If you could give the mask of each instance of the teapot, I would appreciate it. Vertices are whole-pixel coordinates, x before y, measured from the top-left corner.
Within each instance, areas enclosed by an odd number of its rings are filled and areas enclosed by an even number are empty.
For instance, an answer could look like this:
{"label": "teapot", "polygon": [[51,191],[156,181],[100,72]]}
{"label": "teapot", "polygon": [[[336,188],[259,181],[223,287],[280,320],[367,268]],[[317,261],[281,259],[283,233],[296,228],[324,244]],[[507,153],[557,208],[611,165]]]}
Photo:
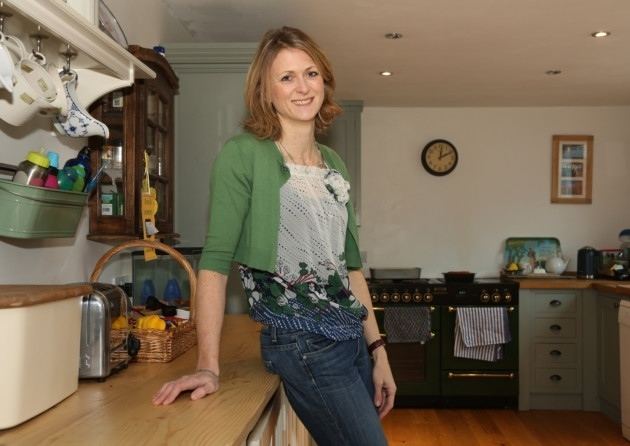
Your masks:
{"label": "teapot", "polygon": [[556,255],[546,260],[545,265],[547,272],[553,274],[562,274],[565,270],[568,264],[569,260],[564,258],[560,255]]}

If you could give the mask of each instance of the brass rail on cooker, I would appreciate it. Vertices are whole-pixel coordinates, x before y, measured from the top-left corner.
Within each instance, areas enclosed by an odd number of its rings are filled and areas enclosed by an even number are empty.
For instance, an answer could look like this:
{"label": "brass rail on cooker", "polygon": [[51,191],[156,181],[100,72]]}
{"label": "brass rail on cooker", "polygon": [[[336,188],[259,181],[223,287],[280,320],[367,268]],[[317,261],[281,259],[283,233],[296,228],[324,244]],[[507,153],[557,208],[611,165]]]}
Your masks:
{"label": "brass rail on cooker", "polygon": [[516,379],[516,373],[510,372],[512,373],[473,373],[475,372],[469,373],[458,373],[448,372],[448,379],[470,379],[482,378],[495,379]]}
{"label": "brass rail on cooker", "polygon": [[[378,307],[374,306],[373,309],[375,311],[384,311],[384,308],[382,307]],[[434,312],[436,308],[434,307],[436,306],[430,306],[429,309],[430,312]]]}
{"label": "brass rail on cooker", "polygon": [[[452,306],[448,306],[448,312],[451,313],[456,312],[457,308]],[[515,311],[515,307],[512,306],[507,309],[508,312],[512,312]]]}

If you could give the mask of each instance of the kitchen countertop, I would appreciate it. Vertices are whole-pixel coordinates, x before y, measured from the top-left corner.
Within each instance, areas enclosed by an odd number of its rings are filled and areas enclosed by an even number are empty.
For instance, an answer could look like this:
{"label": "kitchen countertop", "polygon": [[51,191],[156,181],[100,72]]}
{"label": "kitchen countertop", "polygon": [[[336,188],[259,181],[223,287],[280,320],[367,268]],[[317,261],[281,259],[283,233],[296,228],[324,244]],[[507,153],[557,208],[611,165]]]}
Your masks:
{"label": "kitchen countertop", "polygon": [[92,285],[85,283],[75,283],[77,284],[55,285],[0,285],[0,309],[7,308],[15,308],[46,303],[89,294],[92,292]]}
{"label": "kitchen countertop", "polygon": [[626,296],[630,296],[630,282],[595,279],[580,279],[572,278],[530,278],[516,279],[520,285],[520,289],[594,289],[598,291]]}
{"label": "kitchen countertop", "polygon": [[131,363],[127,369],[108,377],[103,383],[92,380],[81,380],[78,391],[51,409],[16,427],[0,431],[0,444],[51,444],[55,445],[114,444],[185,444],[241,445],[255,425],[268,402],[279,387],[279,378],[265,371],[260,358],[258,339],[259,326],[246,315],[225,315],[221,346],[221,386],[218,392],[199,401],[191,402],[188,393],[181,395],[172,405],[155,407],[151,403],[151,397],[164,382],[194,370],[196,363],[196,348],[192,349],[169,363]]}

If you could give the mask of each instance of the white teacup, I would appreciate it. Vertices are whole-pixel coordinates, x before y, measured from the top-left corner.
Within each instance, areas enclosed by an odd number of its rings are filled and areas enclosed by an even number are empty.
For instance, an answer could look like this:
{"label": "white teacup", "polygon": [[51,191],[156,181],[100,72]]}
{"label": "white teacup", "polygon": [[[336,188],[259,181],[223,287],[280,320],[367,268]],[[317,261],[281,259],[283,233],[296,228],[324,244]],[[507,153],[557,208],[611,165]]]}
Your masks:
{"label": "white teacup", "polygon": [[11,95],[3,95],[0,99],[0,116],[4,121],[15,126],[22,125],[37,114],[42,109],[49,108],[56,99],[58,95],[53,79],[40,62],[45,63],[45,57],[38,53],[32,55],[27,52],[23,44],[18,38],[6,35],[5,40],[5,48],[8,48],[17,55],[18,61],[15,66],[13,91]]}
{"label": "white teacup", "polygon": [[57,93],[54,99],[47,106],[43,107],[39,110],[39,114],[43,116],[55,117],[60,115],[64,120],[68,112],[68,103],[66,97],[64,88],[61,77],[64,73],[54,64],[49,63],[47,66],[47,71],[50,76],[54,88]]}
{"label": "white teacup", "polygon": [[5,45],[6,39],[5,35],[0,31],[0,84],[3,88],[9,92],[13,92],[13,86],[14,64],[13,60],[11,56],[10,51]]}
{"label": "white teacup", "polygon": [[64,89],[67,102],[68,113],[66,117],[57,116],[54,126],[60,134],[75,137],[101,136],[106,139],[109,137],[109,129],[105,124],[92,117],[79,102],[76,92],[76,88],[78,77],[77,72],[71,71],[67,75],[67,79],[64,79]]}

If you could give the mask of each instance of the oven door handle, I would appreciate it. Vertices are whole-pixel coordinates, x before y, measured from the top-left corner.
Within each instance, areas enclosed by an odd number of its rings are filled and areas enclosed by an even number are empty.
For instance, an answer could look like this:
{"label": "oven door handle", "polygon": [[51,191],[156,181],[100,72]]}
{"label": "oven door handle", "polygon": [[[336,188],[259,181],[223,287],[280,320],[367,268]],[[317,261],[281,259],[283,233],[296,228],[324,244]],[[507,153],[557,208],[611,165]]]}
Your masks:
{"label": "oven door handle", "polygon": [[507,373],[458,373],[448,372],[448,379],[474,379],[478,378],[497,379],[515,379],[517,374],[513,372]]}
{"label": "oven door handle", "polygon": [[[434,339],[436,335],[435,332],[431,331],[430,330],[429,337],[430,339],[428,340]],[[387,338],[387,334],[385,333],[379,333],[380,337],[384,339]]]}
{"label": "oven door handle", "polygon": [[[448,312],[451,313],[456,312],[457,308],[452,306],[448,306]],[[511,306],[507,308],[508,313],[509,312],[513,312],[515,311],[515,307]]]}
{"label": "oven door handle", "polygon": [[[376,311],[380,311],[378,312],[384,311],[384,307],[381,307],[373,306],[373,310]],[[435,312],[436,308],[435,306],[429,306],[429,312],[431,313]]]}

